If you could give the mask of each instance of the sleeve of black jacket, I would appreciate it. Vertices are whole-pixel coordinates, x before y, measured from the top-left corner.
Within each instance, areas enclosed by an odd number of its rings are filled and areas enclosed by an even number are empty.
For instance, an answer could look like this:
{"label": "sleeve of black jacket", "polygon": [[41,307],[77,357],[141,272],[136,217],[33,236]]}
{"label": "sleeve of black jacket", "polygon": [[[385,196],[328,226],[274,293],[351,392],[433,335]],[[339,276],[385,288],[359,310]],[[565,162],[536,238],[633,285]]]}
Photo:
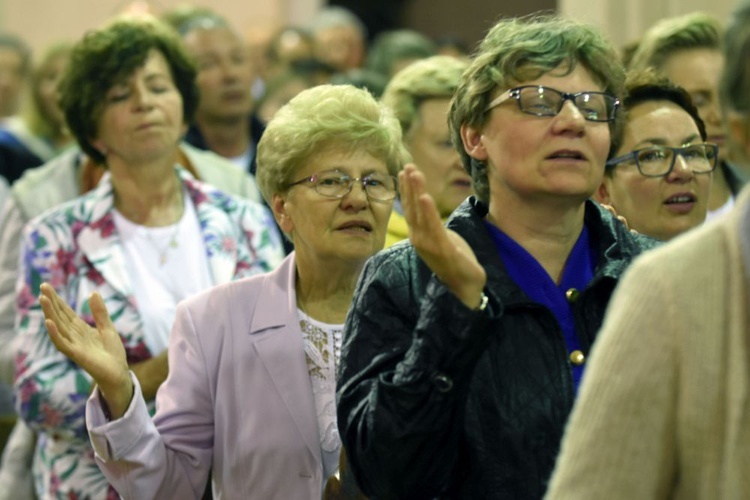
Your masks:
{"label": "sleeve of black jacket", "polygon": [[369,496],[379,498],[431,498],[441,495],[451,482],[455,483],[461,464],[459,459],[463,430],[463,411],[465,395],[474,367],[490,336],[489,321],[499,306],[490,296],[490,306],[483,312],[469,310],[434,277],[418,258],[410,245],[398,245],[373,257],[364,268],[346,324],[337,392],[339,430],[355,476],[362,490]]}

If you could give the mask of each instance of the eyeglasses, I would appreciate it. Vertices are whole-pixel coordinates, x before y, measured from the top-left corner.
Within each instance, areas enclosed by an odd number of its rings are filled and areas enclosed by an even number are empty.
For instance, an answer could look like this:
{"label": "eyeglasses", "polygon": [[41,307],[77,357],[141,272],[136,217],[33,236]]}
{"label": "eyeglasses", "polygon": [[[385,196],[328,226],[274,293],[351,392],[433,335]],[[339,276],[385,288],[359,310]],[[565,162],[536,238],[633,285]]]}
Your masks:
{"label": "eyeglasses", "polygon": [[635,150],[629,153],[607,161],[606,165],[610,168],[627,161],[634,161],[640,173],[647,177],[659,177],[668,175],[673,169],[677,155],[682,156],[689,168],[696,174],[709,173],[716,168],[718,157],[718,145],[708,143],[700,143],[681,147],[657,146]]}
{"label": "eyeglasses", "polygon": [[372,173],[360,178],[354,178],[337,170],[330,170],[316,173],[311,176],[289,184],[289,188],[304,183],[311,183],[317,193],[327,198],[342,198],[350,192],[354,183],[360,182],[369,199],[381,201],[388,201],[396,198],[397,186],[397,181],[395,177],[379,173]]}
{"label": "eyeglasses", "polygon": [[620,102],[617,97],[603,92],[591,92],[565,93],[549,87],[539,86],[521,86],[509,90],[499,96],[490,103],[486,109],[488,111],[510,99],[515,99],[520,111],[534,116],[545,117],[556,116],[561,110],[566,100],[572,101],[586,120],[597,122],[609,122],[615,120],[616,115]]}

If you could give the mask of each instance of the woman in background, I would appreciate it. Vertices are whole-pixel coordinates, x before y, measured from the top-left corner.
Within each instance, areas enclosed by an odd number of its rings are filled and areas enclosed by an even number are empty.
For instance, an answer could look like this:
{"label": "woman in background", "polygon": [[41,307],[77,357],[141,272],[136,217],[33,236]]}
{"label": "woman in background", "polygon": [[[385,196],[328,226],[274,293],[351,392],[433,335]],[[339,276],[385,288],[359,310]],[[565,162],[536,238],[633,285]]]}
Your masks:
{"label": "woman in background", "polygon": [[718,145],[706,142],[706,129],[690,97],[683,89],[655,76],[651,71],[632,75],[626,84],[627,96],[623,102],[625,124],[623,137],[613,145],[613,156],[607,163],[604,179],[594,198],[613,207],[618,214],[626,219],[630,228],[659,240],[668,240],[703,223],[706,217],[712,174],[718,162]]}
{"label": "woman in background", "polygon": [[92,389],[91,378],[78,366],[56,351],[48,336],[38,298],[40,282],[48,282],[75,311],[93,322],[89,297],[95,290],[113,310],[113,322],[128,365],[138,377],[151,409],[156,391],[168,374],[166,347],[177,302],[213,285],[270,270],[282,260],[281,242],[269,213],[259,204],[237,199],[200,182],[176,166],[178,142],[196,107],[195,69],[175,35],[165,27],[150,21],[122,20],[87,34],[74,48],[61,85],[61,105],[72,133],[87,156],[108,170],[93,191],[31,219],[24,230],[17,291],[15,389],[17,414],[39,435],[33,469],[38,497],[108,498],[115,493],[96,466],[85,426],[85,402]]}
{"label": "woman in background", "polygon": [[64,117],[57,101],[58,96],[57,85],[69,61],[72,44],[66,43],[58,43],[47,50],[32,71],[29,84],[30,92],[23,103],[20,115],[6,120],[0,129],[0,160],[3,174],[11,184],[19,178],[26,169],[42,165],[74,142],[66,126]]}
{"label": "woman in background", "polygon": [[725,122],[719,98],[719,81],[725,62],[725,56],[722,50],[722,40],[723,28],[717,19],[705,13],[696,12],[661,20],[645,33],[632,56],[630,70],[653,68],[689,93],[705,125],[707,136],[706,141],[720,146],[719,168],[713,172],[707,219],[715,217],[730,210],[738,193],[747,180],[747,176],[738,166],[731,163],[727,154],[729,149],[725,147]]}
{"label": "woman in background", "polygon": [[[469,62],[446,56],[434,56],[414,62],[399,72],[389,81],[381,101],[391,108],[398,119],[403,131],[405,144],[411,154],[416,167],[424,174],[426,191],[434,200],[441,218],[445,219],[472,193],[471,178],[463,168],[460,157],[452,143],[447,119],[450,101]],[[408,228],[400,202],[396,201],[389,223],[386,248],[408,237]]]}
{"label": "woman in background", "polygon": [[366,91],[347,86],[320,86],[302,92],[276,114],[260,142],[257,173],[260,187],[279,224],[296,248],[274,272],[216,287],[181,304],[169,341],[169,377],[157,395],[157,415],[150,419],[138,377],[133,374],[100,296],[93,295],[91,302],[97,329],[84,324],[49,285],[44,285],[42,301],[50,337],[60,351],[90,374],[97,386],[87,404],[87,424],[99,465],[123,498],[200,498],[211,470],[214,498],[320,499],[326,483],[338,468],[341,445],[336,421],[335,388],[343,325],[358,277],[367,259],[383,247],[387,222],[396,193],[395,175],[408,159],[397,120]]}

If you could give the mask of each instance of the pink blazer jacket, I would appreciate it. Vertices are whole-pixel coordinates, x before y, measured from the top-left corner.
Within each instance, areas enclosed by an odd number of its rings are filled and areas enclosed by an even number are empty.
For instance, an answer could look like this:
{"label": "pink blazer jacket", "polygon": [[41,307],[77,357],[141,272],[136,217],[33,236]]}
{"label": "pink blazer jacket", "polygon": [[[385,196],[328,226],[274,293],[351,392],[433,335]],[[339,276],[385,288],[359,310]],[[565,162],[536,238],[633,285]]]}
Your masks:
{"label": "pink blazer jacket", "polygon": [[103,413],[97,390],[87,402],[87,425],[100,468],[124,498],[200,498],[212,467],[214,498],[320,499],[325,481],[315,409],[298,317],[295,290],[295,262],[293,252],[276,270],[216,287],[179,305],[169,345],[169,376],[157,393],[157,414],[150,420],[138,386],[130,407],[122,418],[109,423]]}

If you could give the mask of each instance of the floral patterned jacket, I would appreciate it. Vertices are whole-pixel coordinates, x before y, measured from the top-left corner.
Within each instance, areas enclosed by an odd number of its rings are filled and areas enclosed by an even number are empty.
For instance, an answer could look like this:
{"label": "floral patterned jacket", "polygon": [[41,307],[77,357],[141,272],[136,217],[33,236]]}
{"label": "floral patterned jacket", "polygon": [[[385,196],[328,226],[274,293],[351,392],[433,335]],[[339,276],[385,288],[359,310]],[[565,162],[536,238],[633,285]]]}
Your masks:
{"label": "floral patterned jacket", "polygon": [[[145,345],[143,326],[120,240],[114,221],[112,185],[107,175],[93,191],[47,212],[29,222],[25,229],[18,282],[16,328],[21,340],[15,366],[16,376],[14,387],[18,414],[39,434],[34,470],[37,491],[45,498],[118,498],[96,466],[86,431],[84,411],[91,384],[89,375],[57,351],[48,337],[38,299],[40,283],[49,282],[80,316],[93,325],[87,297],[96,290],[104,299],[114,324],[124,343],[129,363],[145,360],[159,353],[151,353]],[[220,284],[235,279],[271,270],[284,259],[280,236],[268,210],[260,204],[238,199],[195,180],[184,169],[176,169],[194,205],[204,239],[213,284]]]}

